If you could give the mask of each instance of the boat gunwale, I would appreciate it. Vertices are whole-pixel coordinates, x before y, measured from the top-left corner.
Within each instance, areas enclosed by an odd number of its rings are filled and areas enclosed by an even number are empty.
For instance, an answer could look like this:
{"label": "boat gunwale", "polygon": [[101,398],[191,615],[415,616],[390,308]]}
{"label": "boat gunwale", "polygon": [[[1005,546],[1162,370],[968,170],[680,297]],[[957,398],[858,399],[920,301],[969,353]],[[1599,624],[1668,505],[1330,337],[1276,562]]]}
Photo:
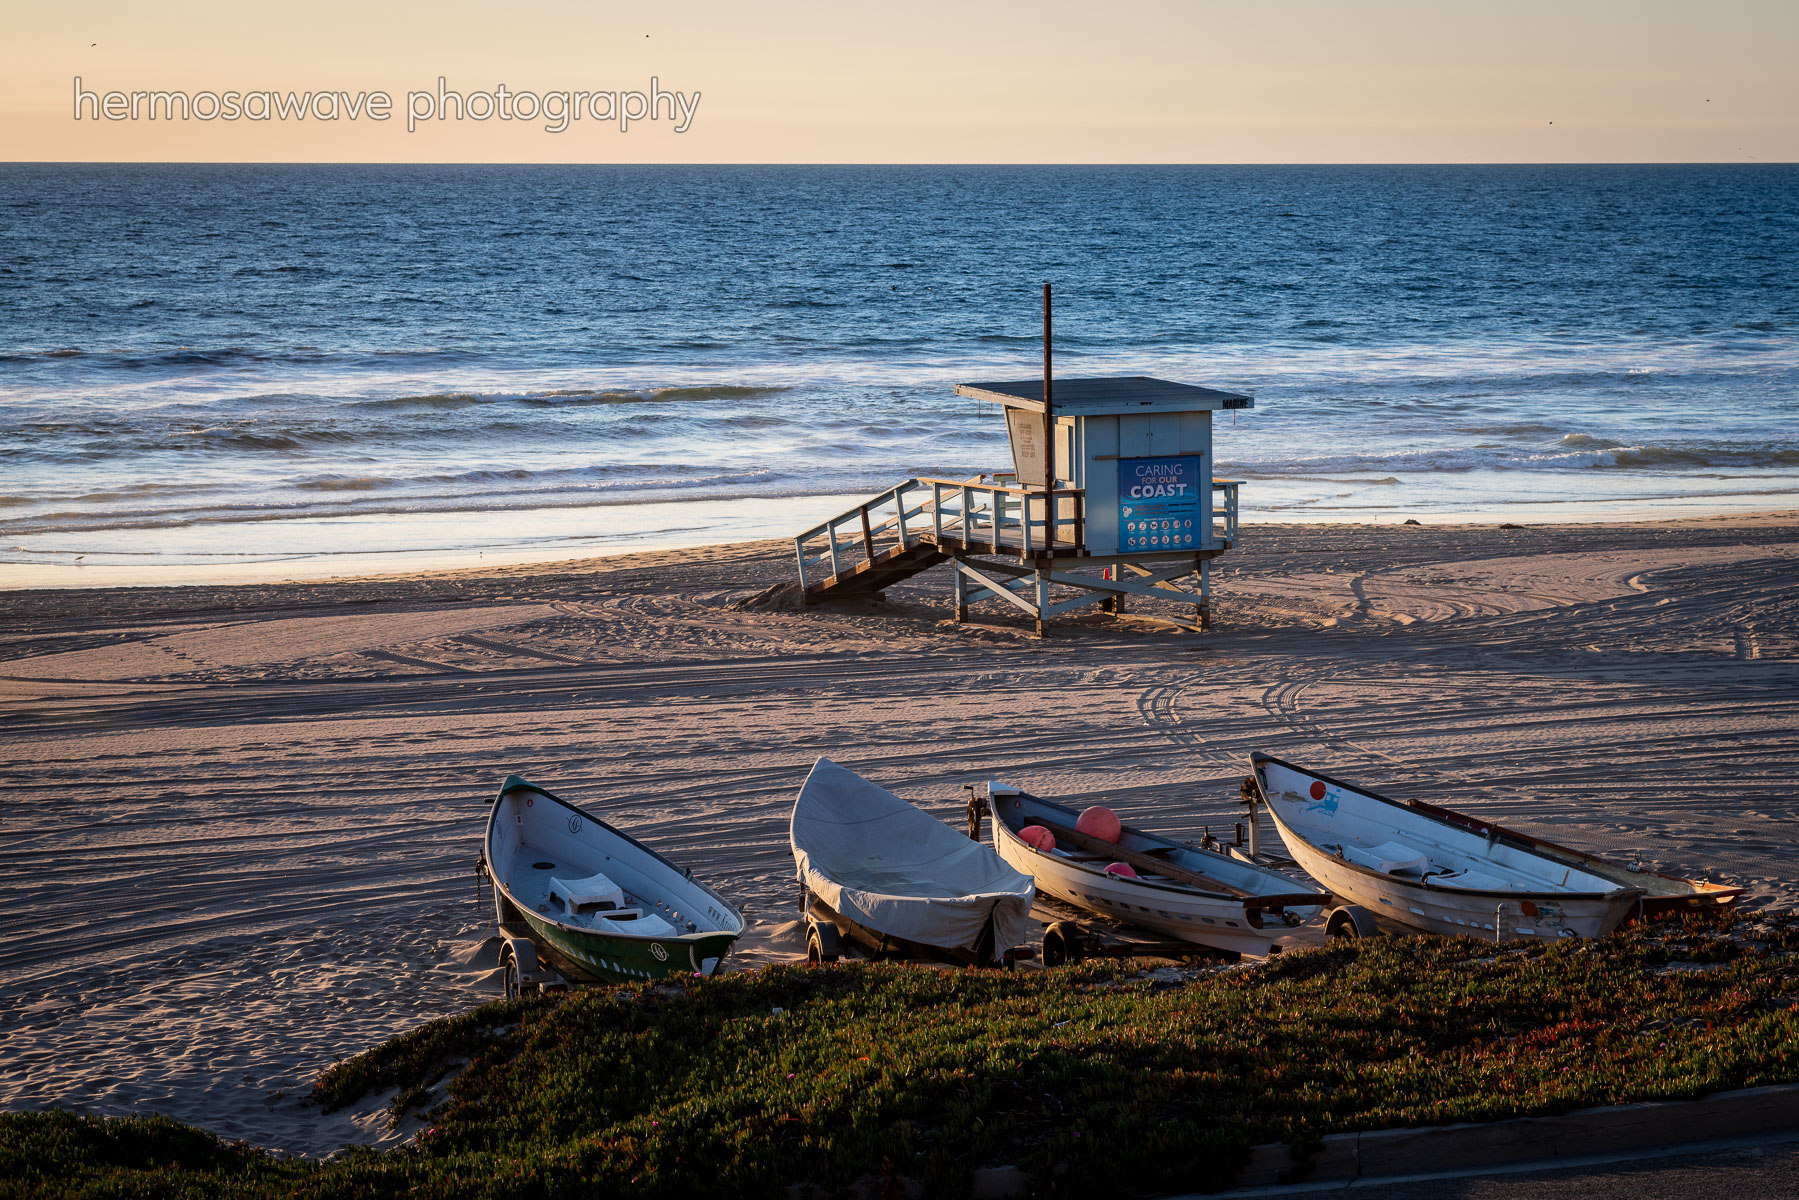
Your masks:
{"label": "boat gunwale", "polygon": [[[1164,883],[1139,877],[1130,878],[1110,875],[1102,868],[1070,859],[1057,857],[1026,842],[1006,823],[999,812],[998,797],[988,788],[989,814],[997,830],[1003,829],[1010,842],[1036,855],[1096,876],[1122,880],[1126,884],[1152,888],[1184,896],[1204,898],[1242,907],[1246,911],[1272,911],[1280,908],[1328,905],[1331,897],[1329,891],[1255,894],[1240,896],[1225,893],[1204,891],[1193,885],[1183,885],[1173,881]],[[1165,844],[1177,850],[1190,849],[1168,839],[1121,823],[1122,830]],[[1072,814],[1066,807],[1015,788],[1010,794]],[[1253,867],[1258,865],[1231,860],[1236,863]],[[1269,900],[1281,901],[1278,905],[1268,905]]]}
{"label": "boat gunwale", "polygon": [[1507,839],[1523,839],[1525,844],[1512,843],[1515,848],[1535,852],[1537,839],[1481,821],[1482,829],[1470,828],[1436,814],[1453,812],[1426,805],[1418,809],[1410,802],[1398,801],[1258,751],[1252,751],[1253,777],[1263,803],[1284,834],[1290,833],[1307,847],[1358,874],[1409,889],[1443,895],[1519,900],[1546,897],[1552,904],[1564,901],[1611,901],[1621,896],[1635,895],[1640,905],[1649,898],[1645,889],[1621,885],[1608,891],[1536,890],[1528,891],[1457,888],[1434,885],[1427,879],[1413,880],[1364,866],[1339,853],[1332,854],[1322,845],[1289,828],[1279,815],[1268,795],[1260,770],[1261,763],[1269,762],[1405,811],[1411,812],[1463,832],[1482,833],[1489,830]]}
{"label": "boat gunwale", "polygon": [[603,820],[522,777],[510,776],[490,803],[490,812],[483,850],[491,850],[502,801],[511,792],[527,790],[543,796],[652,857],[718,902],[739,924],[738,930],[699,930],[662,935],[638,934],[600,930],[568,922],[525,905],[502,876],[490,853],[486,856],[490,881],[521,914],[528,912],[559,929],[591,937],[610,938],[647,945],[654,942],[688,944],[707,938],[726,936],[735,941],[747,931],[747,923],[741,911],[713,888],[695,877],[691,872]]}

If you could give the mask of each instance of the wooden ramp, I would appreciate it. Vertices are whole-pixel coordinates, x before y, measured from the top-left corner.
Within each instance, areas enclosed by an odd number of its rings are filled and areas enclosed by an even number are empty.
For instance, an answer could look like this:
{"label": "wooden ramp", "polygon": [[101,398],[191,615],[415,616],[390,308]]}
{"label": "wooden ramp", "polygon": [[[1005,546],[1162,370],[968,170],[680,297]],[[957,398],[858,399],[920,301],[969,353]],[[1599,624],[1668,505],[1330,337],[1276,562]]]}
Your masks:
{"label": "wooden ramp", "polygon": [[950,560],[952,556],[934,544],[922,539],[910,545],[892,545],[877,549],[872,557],[864,556],[842,571],[807,587],[806,596],[809,601],[836,595],[861,594],[876,592],[936,565]]}
{"label": "wooden ramp", "polygon": [[875,592],[956,557],[969,554],[1013,557],[1025,561],[1081,554],[1082,493],[1062,488],[1051,494],[1002,482],[914,477],[795,537],[796,560],[806,600],[813,603],[834,596]]}

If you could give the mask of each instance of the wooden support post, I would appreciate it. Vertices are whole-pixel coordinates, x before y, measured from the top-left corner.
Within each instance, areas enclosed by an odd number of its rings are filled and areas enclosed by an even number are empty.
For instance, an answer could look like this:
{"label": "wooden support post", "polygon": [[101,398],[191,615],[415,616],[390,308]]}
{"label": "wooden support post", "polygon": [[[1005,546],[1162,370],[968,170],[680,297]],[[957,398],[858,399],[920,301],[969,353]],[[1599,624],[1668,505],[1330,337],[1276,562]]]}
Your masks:
{"label": "wooden support post", "polygon": [[1040,560],[1035,564],[1034,589],[1034,601],[1036,610],[1035,631],[1039,638],[1047,637],[1046,615],[1049,607],[1049,560]]}
{"label": "wooden support post", "polygon": [[1210,558],[1202,558],[1199,562],[1200,600],[1197,606],[1200,631],[1207,631],[1211,630],[1211,609],[1210,600],[1211,592],[1210,569]]}
{"label": "wooden support post", "polygon": [[870,524],[867,505],[863,505],[860,509],[860,514],[864,549],[866,558],[871,562],[875,559],[875,546]]}
{"label": "wooden support post", "polygon": [[933,532],[937,544],[941,546],[943,535],[943,507],[942,484],[933,482],[932,486],[932,506]]}
{"label": "wooden support post", "polygon": [[960,569],[962,559],[958,555],[952,560],[957,569],[953,571],[954,621],[959,624],[968,621],[968,588],[967,579]]}
{"label": "wooden support post", "polygon": [[[1124,612],[1124,595],[1120,592],[1112,592],[1099,602],[1100,611],[1121,616]],[[1102,578],[1107,581],[1117,579],[1120,569],[1117,565],[1102,569]]]}
{"label": "wooden support post", "polygon": [[827,536],[829,541],[829,558],[831,573],[834,580],[840,573],[838,557],[837,542],[834,524],[828,523],[826,527]]}

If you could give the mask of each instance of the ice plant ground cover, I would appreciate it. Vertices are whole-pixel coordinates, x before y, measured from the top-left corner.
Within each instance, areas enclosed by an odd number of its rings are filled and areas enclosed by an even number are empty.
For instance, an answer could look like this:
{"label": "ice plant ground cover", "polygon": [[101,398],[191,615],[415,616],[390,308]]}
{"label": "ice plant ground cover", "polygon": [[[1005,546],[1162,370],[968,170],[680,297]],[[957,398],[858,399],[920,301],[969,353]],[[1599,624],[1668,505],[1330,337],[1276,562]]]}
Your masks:
{"label": "ice plant ground cover", "polygon": [[934,1195],[966,1192],[976,1166],[1009,1163],[1029,1171],[1040,1193],[1225,1188],[1253,1144],[1284,1140],[1303,1150],[1330,1132],[1490,1120],[1799,1080],[1799,919],[1750,914],[1649,924],[1596,942],[1490,944],[1466,939],[1380,940],[1285,956],[1256,966],[1151,971],[1108,963],[1017,974],[892,965],[802,967],[494,1003],[430,1024],[328,1070],[314,1087],[321,1108],[340,1109],[392,1092],[395,1121],[425,1112],[422,1132],[401,1151],[354,1151],[325,1162],[285,1160],[159,1118],[103,1119],[56,1112],[0,1116],[0,1195],[199,1195],[361,1197],[423,1192],[452,1196],[774,1194],[801,1180],[837,1189],[862,1176],[912,1176]]}

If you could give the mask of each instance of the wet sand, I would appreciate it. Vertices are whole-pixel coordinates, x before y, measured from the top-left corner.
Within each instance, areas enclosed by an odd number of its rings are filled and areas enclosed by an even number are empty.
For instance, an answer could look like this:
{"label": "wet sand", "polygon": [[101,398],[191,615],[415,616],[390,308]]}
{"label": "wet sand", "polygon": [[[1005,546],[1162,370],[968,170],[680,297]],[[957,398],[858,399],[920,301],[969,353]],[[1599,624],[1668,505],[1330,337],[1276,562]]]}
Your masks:
{"label": "wet sand", "polygon": [[753,925],[739,961],[750,966],[794,954],[794,891],[785,815],[811,761],[827,755],[951,819],[960,819],[964,784],[995,777],[1082,805],[1102,800],[1161,832],[1229,834],[1246,751],[1261,748],[1399,796],[1425,798],[1667,870],[1745,884],[1753,903],[1799,906],[1799,513],[1645,524],[1534,527],[1253,526],[1217,572],[1217,630],[1200,638],[1097,615],[1058,625],[1043,643],[991,604],[983,625],[952,626],[942,568],[893,589],[889,603],[807,610],[758,594],[791,578],[791,545],[769,542],[480,571],[257,586],[0,593],[0,767],[8,787],[0,828],[0,1107],[160,1113],[298,1153],[396,1137],[377,1116],[324,1118],[301,1101],[312,1077],[335,1059],[492,995],[488,904],[478,901],[474,871],[486,800],[506,773],[521,773],[630,830],[739,900]]}

